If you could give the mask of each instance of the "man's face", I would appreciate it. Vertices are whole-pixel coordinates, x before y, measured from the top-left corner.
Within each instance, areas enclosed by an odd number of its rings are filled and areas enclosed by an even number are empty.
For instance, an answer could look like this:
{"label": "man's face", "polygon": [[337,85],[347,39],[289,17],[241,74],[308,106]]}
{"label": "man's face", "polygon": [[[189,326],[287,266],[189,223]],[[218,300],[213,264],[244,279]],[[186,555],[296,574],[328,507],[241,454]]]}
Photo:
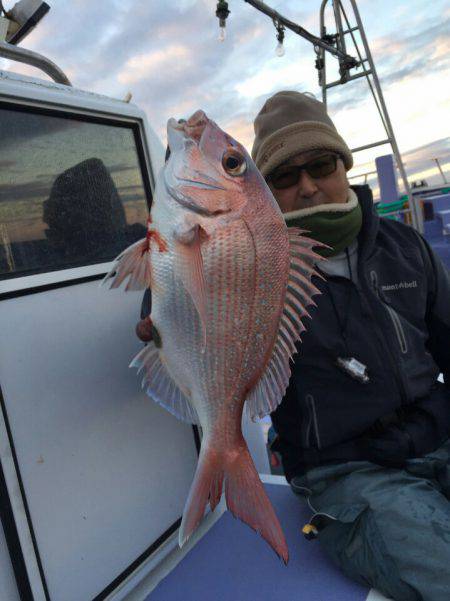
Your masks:
{"label": "man's face", "polygon": [[[313,177],[304,170],[300,171],[297,183],[286,188],[280,189],[275,188],[269,177],[268,184],[283,213],[323,204],[334,203],[345,203],[348,199],[349,186],[343,161],[338,157],[335,171],[328,175],[318,178]],[[301,153],[290,159],[275,169],[272,175],[292,165],[301,166],[326,155],[334,154],[325,150],[316,150]]]}

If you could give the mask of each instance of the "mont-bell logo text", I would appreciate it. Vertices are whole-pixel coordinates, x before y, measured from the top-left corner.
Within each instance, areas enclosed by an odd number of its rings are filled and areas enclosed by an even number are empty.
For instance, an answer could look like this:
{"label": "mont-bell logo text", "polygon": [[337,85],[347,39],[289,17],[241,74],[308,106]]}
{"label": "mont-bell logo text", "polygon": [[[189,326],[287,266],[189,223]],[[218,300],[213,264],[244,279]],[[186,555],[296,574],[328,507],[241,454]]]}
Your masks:
{"label": "mont-bell logo text", "polygon": [[414,280],[407,282],[408,281],[403,281],[398,283],[382,285],[381,287],[383,291],[391,291],[407,289],[416,288],[418,285],[416,280]]}

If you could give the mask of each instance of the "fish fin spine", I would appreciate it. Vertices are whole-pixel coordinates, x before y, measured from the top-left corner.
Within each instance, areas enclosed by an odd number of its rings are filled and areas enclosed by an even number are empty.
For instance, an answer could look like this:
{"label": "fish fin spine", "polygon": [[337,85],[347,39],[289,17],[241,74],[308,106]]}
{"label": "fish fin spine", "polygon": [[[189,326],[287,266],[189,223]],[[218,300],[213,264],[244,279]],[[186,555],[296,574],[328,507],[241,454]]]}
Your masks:
{"label": "fish fin spine", "polygon": [[316,246],[324,245],[302,235],[302,231],[297,228],[288,228],[289,244],[289,269],[283,308],[281,313],[278,332],[270,357],[260,378],[249,392],[246,399],[245,408],[246,414],[254,421],[274,411],[280,403],[285,393],[288,383],[291,370],[289,362],[297,351],[296,344],[300,341],[301,335],[306,329],[303,321],[305,317],[312,318],[306,307],[317,306],[312,297],[321,292],[311,281],[312,276],[318,275],[316,268],[317,261],[324,259],[310,249]]}

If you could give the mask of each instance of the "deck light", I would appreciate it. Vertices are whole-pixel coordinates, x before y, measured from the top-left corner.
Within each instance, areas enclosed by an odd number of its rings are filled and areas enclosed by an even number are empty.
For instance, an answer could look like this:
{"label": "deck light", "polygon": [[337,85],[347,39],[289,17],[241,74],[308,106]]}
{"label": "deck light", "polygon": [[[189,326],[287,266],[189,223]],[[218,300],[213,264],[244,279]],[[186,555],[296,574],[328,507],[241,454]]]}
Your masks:
{"label": "deck light", "polygon": [[38,23],[47,13],[50,9],[49,5],[41,0],[20,0],[8,11],[3,8],[3,2],[0,2],[0,9],[2,9],[6,18],[9,22],[8,30],[6,36],[6,42],[15,45],[19,44],[34,28]]}
{"label": "deck light", "polygon": [[280,57],[284,56],[285,52],[285,50],[283,44],[285,32],[285,28],[282,24],[278,23],[276,24],[277,34],[277,39],[278,43],[276,47],[275,52],[278,57]]}
{"label": "deck light", "polygon": [[224,0],[219,0],[217,4],[216,15],[219,19],[219,26],[220,28],[219,33],[218,40],[222,42],[225,40],[226,34],[226,20],[230,12],[228,8],[228,3]]}

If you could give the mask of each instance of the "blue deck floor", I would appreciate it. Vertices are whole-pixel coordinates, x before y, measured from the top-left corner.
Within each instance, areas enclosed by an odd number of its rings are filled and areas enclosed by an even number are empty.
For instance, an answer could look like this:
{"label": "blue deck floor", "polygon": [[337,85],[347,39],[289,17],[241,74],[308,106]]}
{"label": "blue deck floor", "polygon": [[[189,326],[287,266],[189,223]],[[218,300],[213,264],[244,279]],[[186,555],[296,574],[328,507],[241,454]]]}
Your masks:
{"label": "blue deck floor", "polygon": [[227,511],[179,564],[156,588],[145,601],[345,601],[365,601],[370,590],[352,582],[338,571],[321,551],[318,541],[307,541],[300,532],[302,527],[310,518],[311,512],[303,499],[295,496],[288,486],[277,484],[264,484],[279,518],[289,546],[290,560],[287,567],[277,557],[264,540]]}

